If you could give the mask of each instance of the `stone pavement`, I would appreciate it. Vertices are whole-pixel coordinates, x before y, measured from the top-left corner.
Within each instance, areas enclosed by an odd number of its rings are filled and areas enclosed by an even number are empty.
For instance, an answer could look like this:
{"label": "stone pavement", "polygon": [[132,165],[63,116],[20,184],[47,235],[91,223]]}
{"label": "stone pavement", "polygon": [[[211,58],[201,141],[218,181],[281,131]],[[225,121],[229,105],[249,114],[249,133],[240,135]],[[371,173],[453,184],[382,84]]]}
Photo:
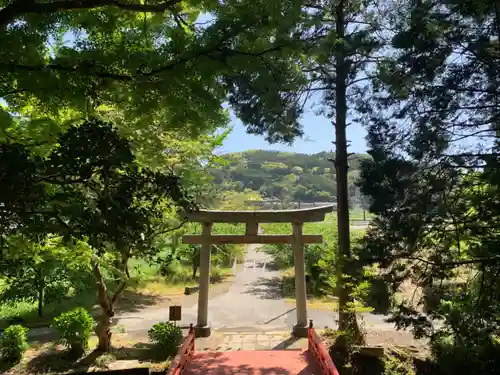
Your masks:
{"label": "stone pavement", "polygon": [[267,332],[227,332],[213,331],[211,336],[207,338],[197,338],[195,343],[196,351],[214,351],[221,352],[245,350],[262,350],[297,349],[307,349],[307,338],[295,338],[290,335],[290,332],[285,331]]}
{"label": "stone pavement", "polygon": [[[296,322],[295,304],[286,302],[283,296],[280,271],[272,269],[269,265],[272,261],[272,257],[259,249],[260,245],[251,244],[247,246],[246,258],[240,269],[234,277],[230,286],[224,285],[225,290],[214,293],[219,287],[211,285],[208,316],[209,323],[213,330],[218,330],[246,332],[262,332],[291,331]],[[168,320],[169,308],[165,306],[158,308],[151,306],[128,313],[120,313],[115,316],[116,324],[123,325],[128,332],[144,333],[148,331],[156,322]],[[308,318],[313,320],[315,327],[320,328],[330,327],[335,329],[338,316],[337,312],[326,310],[308,309]],[[182,302],[182,318],[181,325],[197,324],[197,295],[193,295]],[[395,325],[384,322],[385,316],[367,313],[361,313],[367,326],[378,329],[393,330]]]}

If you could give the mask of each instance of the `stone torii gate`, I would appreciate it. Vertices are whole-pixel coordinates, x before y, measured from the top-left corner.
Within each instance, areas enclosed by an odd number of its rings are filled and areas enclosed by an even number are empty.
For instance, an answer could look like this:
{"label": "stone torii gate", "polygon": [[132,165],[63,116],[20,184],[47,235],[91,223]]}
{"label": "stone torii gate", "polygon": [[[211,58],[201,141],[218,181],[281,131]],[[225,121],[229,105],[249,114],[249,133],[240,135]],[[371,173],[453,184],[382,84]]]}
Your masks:
{"label": "stone torii gate", "polygon": [[[326,213],[333,211],[334,205],[305,209],[285,210],[241,211],[220,211],[202,210],[186,213],[188,221],[201,223],[203,227],[201,235],[183,235],[183,243],[201,245],[200,259],[198,307],[197,323],[195,327],[196,337],[208,337],[211,333],[211,328],[208,323],[208,309],[210,274],[210,264],[211,248],[213,244],[291,244],[293,249],[295,272],[295,283],[297,320],[293,330],[294,335],[298,337],[307,337],[308,322],[307,317],[307,302],[304,251],[304,244],[323,243],[322,235],[303,235],[303,226],[304,222],[318,222],[324,220]],[[246,223],[246,235],[211,235],[213,223]],[[259,223],[292,223],[293,233],[289,235],[259,234]]]}

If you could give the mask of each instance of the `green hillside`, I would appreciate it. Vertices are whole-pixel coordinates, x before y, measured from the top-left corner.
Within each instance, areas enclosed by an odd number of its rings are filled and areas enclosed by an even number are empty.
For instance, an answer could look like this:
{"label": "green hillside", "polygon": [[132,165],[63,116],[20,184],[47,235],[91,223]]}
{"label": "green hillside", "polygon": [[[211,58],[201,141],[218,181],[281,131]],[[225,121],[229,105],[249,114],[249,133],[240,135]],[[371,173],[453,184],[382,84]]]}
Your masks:
{"label": "green hillside", "polygon": [[[227,165],[211,171],[215,179],[215,183],[224,189],[240,191],[247,189],[258,191],[265,198],[275,198],[285,201],[316,202],[335,201],[336,191],[334,180],[335,174],[332,153],[323,152],[311,155],[305,154],[273,151],[253,150],[222,155],[227,161]],[[360,195],[354,183],[359,174],[360,161],[370,156],[363,154],[358,154],[350,157],[349,181],[350,189],[350,194],[354,200]]]}

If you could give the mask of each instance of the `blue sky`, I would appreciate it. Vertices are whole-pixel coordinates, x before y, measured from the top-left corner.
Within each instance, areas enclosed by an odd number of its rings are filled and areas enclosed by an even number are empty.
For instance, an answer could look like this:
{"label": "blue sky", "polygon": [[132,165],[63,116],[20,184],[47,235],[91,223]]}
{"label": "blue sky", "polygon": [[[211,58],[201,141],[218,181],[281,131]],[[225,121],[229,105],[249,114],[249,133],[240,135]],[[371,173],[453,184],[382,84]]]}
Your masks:
{"label": "blue sky", "polygon": [[[303,121],[305,136],[301,139],[296,140],[292,146],[277,144],[268,144],[263,136],[250,135],[246,133],[244,125],[233,115],[231,115],[231,124],[233,130],[226,139],[223,146],[218,151],[222,153],[243,151],[251,149],[275,150],[311,154],[323,151],[332,151],[333,147],[332,142],[334,139],[334,131],[333,126],[329,120],[322,116],[318,116],[313,112],[308,112],[303,117]],[[349,152],[361,153],[366,152],[366,144],[365,140],[366,132],[362,125],[353,124],[347,127],[347,136],[350,143]]]}

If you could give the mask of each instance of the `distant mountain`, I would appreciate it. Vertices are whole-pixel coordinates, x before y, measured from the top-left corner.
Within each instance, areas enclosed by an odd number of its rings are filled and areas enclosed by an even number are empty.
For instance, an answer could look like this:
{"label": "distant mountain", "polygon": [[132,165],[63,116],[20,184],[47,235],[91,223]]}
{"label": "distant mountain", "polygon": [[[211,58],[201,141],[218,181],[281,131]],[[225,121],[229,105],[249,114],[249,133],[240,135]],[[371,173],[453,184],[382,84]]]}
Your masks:
{"label": "distant mountain", "polygon": [[[334,201],[336,194],[334,165],[332,160],[335,156],[331,153],[323,152],[312,155],[286,152],[255,150],[249,150],[242,152],[226,154],[222,157],[227,160],[227,165],[211,170],[215,183],[224,189],[240,191],[250,189],[258,192],[265,198],[275,198],[284,201],[317,202]],[[359,174],[360,161],[370,157],[365,154],[358,154],[350,156],[349,167],[349,175],[350,195],[354,198],[360,194],[354,183]]]}

